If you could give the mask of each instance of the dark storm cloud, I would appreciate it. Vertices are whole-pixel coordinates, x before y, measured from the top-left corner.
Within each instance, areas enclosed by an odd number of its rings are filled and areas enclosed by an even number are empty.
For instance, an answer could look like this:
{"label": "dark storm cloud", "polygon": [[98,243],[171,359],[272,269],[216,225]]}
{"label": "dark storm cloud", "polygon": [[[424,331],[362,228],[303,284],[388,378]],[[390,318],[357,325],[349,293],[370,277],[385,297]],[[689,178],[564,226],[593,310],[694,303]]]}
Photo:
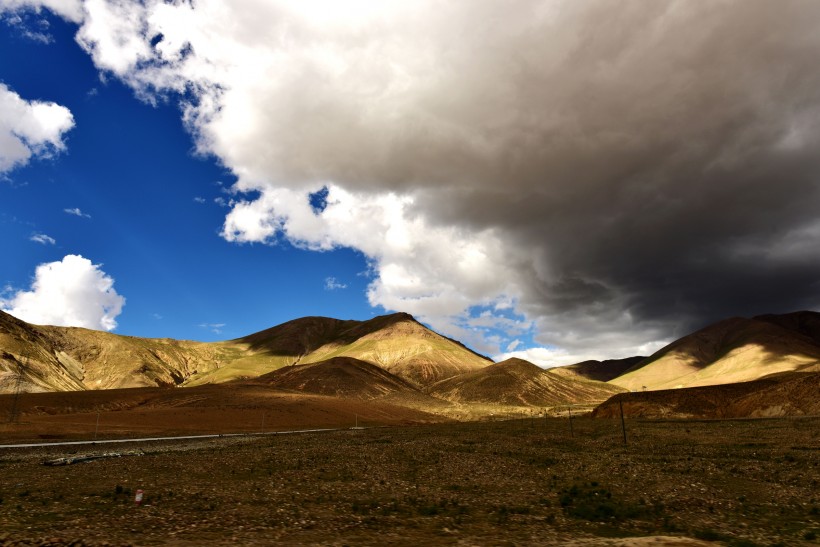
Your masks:
{"label": "dark storm cloud", "polygon": [[[366,16],[352,16],[332,2],[325,5],[272,3],[244,10],[202,0],[193,7],[162,5],[115,20],[135,22],[129,40],[113,41],[102,26],[85,25],[80,38],[98,63],[142,91],[192,89],[201,96],[184,113],[201,150],[214,154],[240,177],[237,189],[262,192],[260,199],[236,205],[223,232],[241,241],[265,240],[278,225],[282,231],[299,224],[281,197],[283,190],[306,193],[331,183],[350,192],[348,199],[372,204],[388,193],[415,198],[405,228],[453,227],[457,235],[473,233],[485,258],[501,247],[509,267],[488,269],[486,276],[507,276],[519,309],[537,324],[540,342],[576,350],[588,347],[633,349],[726,316],[819,307],[820,248],[820,1],[713,1],[421,2],[399,5],[373,4]],[[437,257],[436,240],[409,231],[405,242],[415,253],[404,262],[386,240],[313,216],[301,224],[323,235],[325,243],[361,248],[378,266],[393,260],[393,281],[436,277]],[[466,275],[464,285],[450,281],[451,301],[474,305],[498,294],[481,294],[481,281]],[[377,282],[391,298],[377,302],[409,303],[402,286],[382,277]],[[154,48],[149,39],[161,34],[164,39]]]}
{"label": "dark storm cloud", "polygon": [[[587,309],[600,309],[602,319],[615,308],[630,315],[631,324],[660,325],[663,332],[684,331],[727,316],[816,307],[820,304],[820,231],[810,229],[820,221],[820,40],[820,5],[813,3],[694,3],[651,5],[650,11],[608,3],[591,7],[571,25],[580,37],[527,105],[533,122],[559,118],[559,122],[499,151],[496,158],[517,155],[519,162],[500,163],[506,168],[481,184],[467,183],[431,193],[424,206],[451,222],[467,219],[479,226],[493,225],[505,231],[527,262],[527,249],[538,250],[544,276],[533,275],[522,305],[532,316],[560,318]],[[779,253],[795,232],[802,233],[800,244],[788,253]],[[526,74],[517,90],[544,78]],[[544,342],[562,342],[545,335]]]}

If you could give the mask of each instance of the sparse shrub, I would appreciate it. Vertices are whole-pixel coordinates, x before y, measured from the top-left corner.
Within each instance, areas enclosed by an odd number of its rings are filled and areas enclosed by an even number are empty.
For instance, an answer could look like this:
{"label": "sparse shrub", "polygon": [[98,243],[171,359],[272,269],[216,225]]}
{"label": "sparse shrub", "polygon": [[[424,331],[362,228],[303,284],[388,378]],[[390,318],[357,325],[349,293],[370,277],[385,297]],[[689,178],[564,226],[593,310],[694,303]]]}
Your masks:
{"label": "sparse shrub", "polygon": [[813,541],[817,539],[817,532],[811,530],[806,532],[803,535],[803,539],[807,540],[808,541]]}
{"label": "sparse shrub", "polygon": [[115,488],[115,493],[116,495],[120,495],[122,494],[124,489],[123,489],[122,485],[117,484]]}
{"label": "sparse shrub", "polygon": [[646,507],[623,502],[614,498],[609,490],[600,486],[596,481],[591,483],[575,484],[568,489],[562,491],[559,502],[569,516],[590,521],[600,521],[623,520],[637,518],[643,516],[647,511]]}
{"label": "sparse shrub", "polygon": [[700,530],[696,530],[693,534],[695,538],[700,539],[706,541],[717,541],[725,539],[723,535],[713,530],[709,529],[702,529]]}

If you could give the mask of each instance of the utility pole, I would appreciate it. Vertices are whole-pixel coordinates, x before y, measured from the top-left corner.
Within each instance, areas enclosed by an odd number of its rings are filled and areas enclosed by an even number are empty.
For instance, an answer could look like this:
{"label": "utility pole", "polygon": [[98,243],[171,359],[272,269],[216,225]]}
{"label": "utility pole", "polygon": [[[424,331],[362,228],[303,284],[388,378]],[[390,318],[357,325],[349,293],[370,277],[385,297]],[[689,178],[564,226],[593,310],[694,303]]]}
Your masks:
{"label": "utility pole", "polygon": [[623,440],[623,444],[626,445],[627,443],[627,436],[625,426],[625,422],[624,417],[622,400],[619,399],[619,404],[621,424],[622,426]]}
{"label": "utility pole", "polygon": [[571,407],[572,406],[568,407],[569,425],[570,425],[571,437],[575,438],[574,437],[574,433],[573,424],[572,418]]}

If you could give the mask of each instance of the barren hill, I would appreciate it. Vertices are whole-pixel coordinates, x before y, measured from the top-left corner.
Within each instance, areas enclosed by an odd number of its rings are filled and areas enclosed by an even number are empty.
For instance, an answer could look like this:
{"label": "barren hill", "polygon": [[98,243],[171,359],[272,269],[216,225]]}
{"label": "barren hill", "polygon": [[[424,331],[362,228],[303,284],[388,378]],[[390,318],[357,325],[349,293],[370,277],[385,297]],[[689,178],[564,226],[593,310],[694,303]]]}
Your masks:
{"label": "barren hill", "polygon": [[202,367],[212,367],[231,357],[229,350],[221,343],[212,344],[166,339],[148,339],[117,335],[87,329],[30,325],[0,311],[0,391],[11,391],[18,381],[18,372],[22,391],[61,391],[152,386],[165,386],[178,384]]}
{"label": "barren hill", "polygon": [[819,315],[811,311],[779,316],[763,316],[752,319],[734,318],[718,322],[673,342],[611,381],[612,384],[636,391],[665,389],[745,382],[778,373],[808,369],[820,363],[820,346],[815,339]]}
{"label": "barren hill", "polygon": [[187,383],[193,385],[218,382],[238,378],[255,377],[285,365],[315,363],[340,356],[349,357],[374,364],[417,386],[425,386],[445,378],[484,367],[492,363],[490,359],[477,354],[459,343],[440,335],[420,324],[409,314],[398,313],[377,317],[367,321],[346,321],[317,317],[299,319],[231,342],[249,353],[224,367],[193,376]]}
{"label": "barren hill", "polygon": [[820,416],[820,372],[790,372],[760,380],[730,384],[634,393],[624,393],[607,400],[594,410],[593,417],[618,417],[620,410],[617,402],[622,401],[625,416],[649,418],[735,418],[789,416]]}
{"label": "barren hill", "polygon": [[574,364],[552,368],[550,372],[562,376],[574,378],[579,377],[602,382],[607,382],[621,375],[638,363],[647,358],[644,356],[636,356],[620,359],[614,359],[601,361],[595,360],[589,360]]}
{"label": "barren hill", "polygon": [[0,392],[14,390],[19,382],[22,391],[59,391],[181,385],[190,386],[257,377],[287,365],[314,363],[341,356],[355,358],[378,366],[417,385],[423,385],[467,371],[475,370],[491,364],[490,360],[428,329],[406,314],[392,314],[365,321],[344,321],[330,318],[310,317],[295,320],[239,339],[212,343],[131,337],[86,329],[31,325],[0,311]]}
{"label": "barren hill", "polygon": [[512,358],[476,371],[466,373],[436,383],[427,390],[429,394],[452,402],[496,404],[515,406],[550,406],[559,404],[601,401],[621,391],[619,388],[600,382],[563,377],[544,370],[528,361]]}
{"label": "barren hill", "polygon": [[310,393],[356,399],[374,399],[398,393],[420,393],[417,389],[404,380],[375,365],[351,357],[335,357],[328,360],[314,363],[284,367],[259,377],[252,381],[278,388]]}

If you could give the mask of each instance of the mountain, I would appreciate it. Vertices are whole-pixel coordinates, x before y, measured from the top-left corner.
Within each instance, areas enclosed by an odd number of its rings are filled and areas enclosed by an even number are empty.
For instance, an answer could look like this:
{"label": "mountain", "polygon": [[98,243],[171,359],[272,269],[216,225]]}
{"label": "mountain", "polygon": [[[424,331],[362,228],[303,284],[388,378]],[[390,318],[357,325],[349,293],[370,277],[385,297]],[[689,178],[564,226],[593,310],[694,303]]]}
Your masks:
{"label": "mountain", "polygon": [[623,405],[624,415],[628,417],[653,418],[699,418],[712,419],[816,415],[820,414],[820,372],[790,372],[748,382],[679,389],[620,394],[599,405],[593,412],[593,417],[618,417],[620,413],[619,401]]}
{"label": "mountain", "polygon": [[268,385],[276,388],[345,398],[370,400],[400,393],[419,394],[418,390],[408,382],[371,363],[348,357],[334,357],[327,360],[314,363],[284,367],[256,378],[252,383]]}
{"label": "mountain", "polygon": [[239,339],[213,343],[132,337],[80,328],[31,325],[0,311],[0,391],[14,391],[19,382],[22,391],[60,391],[182,385],[191,386],[257,377],[287,365],[315,363],[335,357],[350,357],[376,365],[416,385],[426,385],[447,377],[487,366],[492,362],[456,342],[429,330],[407,314],[395,314],[377,317],[367,321],[348,321],[319,317],[297,319]]}
{"label": "mountain", "polygon": [[589,360],[574,364],[552,368],[550,372],[562,376],[573,378],[579,377],[602,382],[607,382],[619,376],[646,358],[645,356],[637,356],[620,359],[616,359],[600,361],[596,360]]}
{"label": "mountain", "polygon": [[[470,350],[458,342],[440,335],[418,323],[411,315],[404,312],[377,317],[367,321],[345,321],[315,317],[299,319],[230,342],[251,352],[251,357],[241,359],[217,370],[195,376],[188,382],[192,385],[221,381],[238,377],[259,375],[261,370],[268,371],[286,364],[303,364],[314,363],[341,356],[350,357],[377,365],[418,387],[429,385],[442,379],[488,366],[493,361]],[[271,360],[271,366],[264,370],[266,358]]]}
{"label": "mountain", "polygon": [[472,403],[495,404],[514,406],[550,406],[562,404],[601,401],[623,390],[604,383],[556,375],[522,359],[512,358],[478,370],[466,373],[435,383],[426,390],[428,394],[454,403]]}
{"label": "mountain", "polygon": [[651,356],[639,362],[619,376],[609,382],[633,391],[654,390],[745,382],[784,372],[807,370],[820,364],[820,314],[813,312],[799,312],[794,314],[759,316],[751,319],[733,318],[718,322],[669,344]]}
{"label": "mountain", "polygon": [[41,326],[31,325],[0,311],[0,391],[12,391],[18,381],[18,371],[23,371],[19,378],[22,391],[62,391],[176,385],[202,367],[212,367],[231,357],[228,349],[221,344],[212,344],[166,339],[147,339],[123,336],[81,328]]}

